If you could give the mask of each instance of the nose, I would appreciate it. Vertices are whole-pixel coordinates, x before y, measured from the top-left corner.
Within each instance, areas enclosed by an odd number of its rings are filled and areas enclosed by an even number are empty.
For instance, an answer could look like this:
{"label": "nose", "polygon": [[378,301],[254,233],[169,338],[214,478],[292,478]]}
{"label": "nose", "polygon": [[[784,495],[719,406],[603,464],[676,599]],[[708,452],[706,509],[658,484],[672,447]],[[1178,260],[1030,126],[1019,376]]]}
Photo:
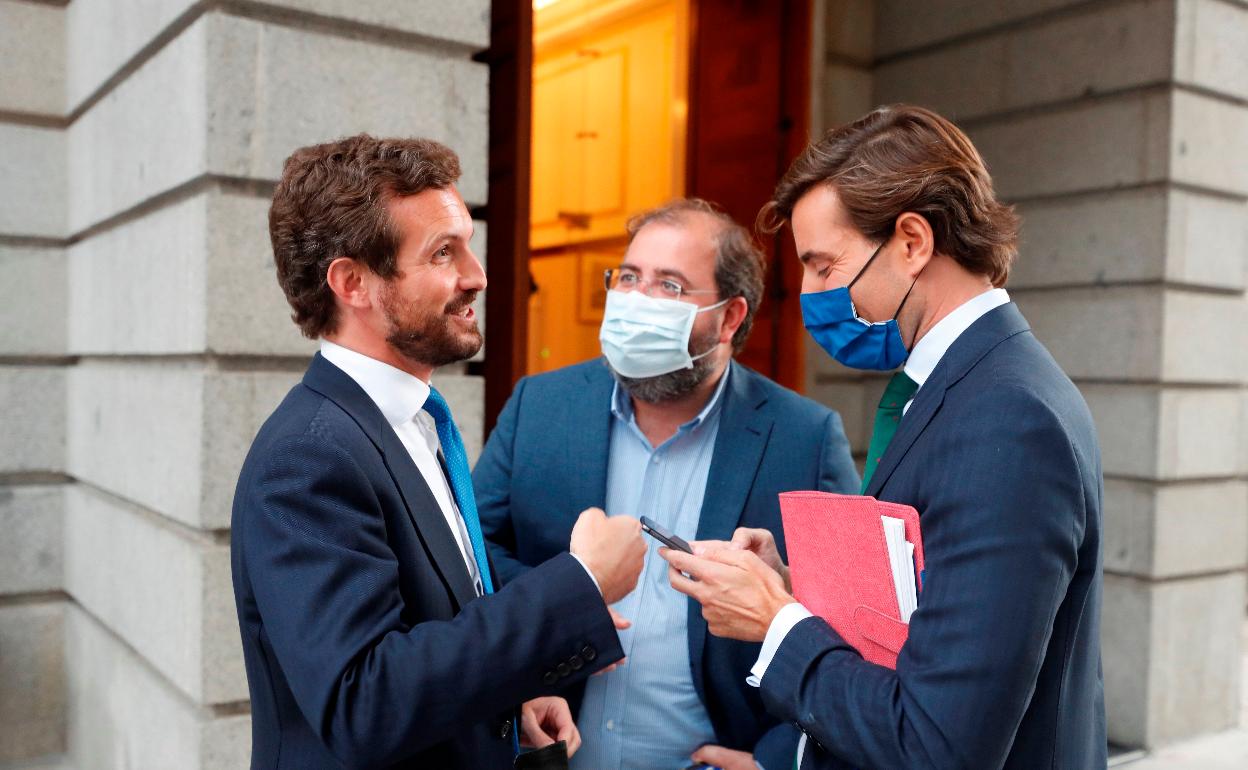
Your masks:
{"label": "nose", "polygon": [[480,261],[470,249],[461,263],[460,274],[460,289],[467,291],[481,291],[485,289],[487,284],[487,279],[485,271]]}

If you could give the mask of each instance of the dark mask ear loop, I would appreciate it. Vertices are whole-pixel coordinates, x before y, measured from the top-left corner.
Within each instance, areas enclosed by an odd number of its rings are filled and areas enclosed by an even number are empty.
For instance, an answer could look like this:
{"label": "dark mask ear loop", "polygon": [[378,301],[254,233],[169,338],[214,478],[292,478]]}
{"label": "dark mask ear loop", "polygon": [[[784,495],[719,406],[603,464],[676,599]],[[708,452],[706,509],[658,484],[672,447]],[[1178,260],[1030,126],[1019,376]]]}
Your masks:
{"label": "dark mask ear loop", "polygon": [[887,241],[887,240],[880,244],[858,273],[845,288],[848,290],[852,290],[852,288],[858,281],[866,271],[880,252]]}

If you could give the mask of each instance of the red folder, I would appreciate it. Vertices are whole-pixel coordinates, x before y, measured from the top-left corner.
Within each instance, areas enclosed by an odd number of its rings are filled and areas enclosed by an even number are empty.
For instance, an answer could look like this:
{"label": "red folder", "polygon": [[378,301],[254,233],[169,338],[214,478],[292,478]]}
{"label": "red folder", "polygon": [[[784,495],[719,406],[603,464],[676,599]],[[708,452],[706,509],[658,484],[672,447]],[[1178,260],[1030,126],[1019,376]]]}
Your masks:
{"label": "red folder", "polygon": [[907,540],[915,545],[915,573],[920,591],[924,558],[917,510],[909,506],[879,501],[871,497],[808,491],[783,493],[779,495],[794,597],[813,613],[827,621],[840,636],[870,662],[896,669],[896,659],[908,636],[908,625],[902,622],[881,517],[888,516],[904,520]]}

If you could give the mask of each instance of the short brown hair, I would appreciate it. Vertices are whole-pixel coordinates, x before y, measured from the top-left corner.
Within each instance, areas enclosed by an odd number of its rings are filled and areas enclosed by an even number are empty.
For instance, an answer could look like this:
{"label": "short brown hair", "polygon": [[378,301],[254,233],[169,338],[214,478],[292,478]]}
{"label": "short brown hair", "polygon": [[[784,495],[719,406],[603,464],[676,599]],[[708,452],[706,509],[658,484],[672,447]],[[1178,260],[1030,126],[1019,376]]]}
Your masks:
{"label": "short brown hair", "polygon": [[715,237],[716,261],[714,273],[716,288],[721,299],[742,296],[747,304],[747,314],[732,339],[734,351],[740,351],[748,338],[757,309],[762,299],[764,288],[764,255],[747,229],[739,224],[715,204],[700,198],[677,198],[659,207],[637,214],[628,221],[627,228],[630,243],[644,226],[657,222],[674,226],[686,222],[691,215],[706,215],[718,226]]}
{"label": "short brown hair", "polygon": [[269,226],[278,280],[293,311],[292,318],[306,337],[313,338],[335,331],[337,322],[333,293],[325,281],[329,265],[339,257],[352,257],[386,280],[397,275],[396,258],[402,235],[389,216],[386,204],[394,198],[452,186],[461,174],[457,154],[440,143],[425,139],[380,139],[362,134],[332,142],[297,149],[286,161],[269,210]]}
{"label": "short brown hair", "polygon": [[879,108],[860,119],[829,131],[822,139],[808,146],[792,164],[758,217],[760,228],[773,232],[790,219],[796,202],[818,183],[834,187],[854,226],[872,241],[882,242],[893,234],[896,220],[904,211],[922,215],[933,229],[936,252],[947,255],[971,272],[989,277],[996,287],[1005,283],[1017,251],[1018,218],[1011,207],[997,201],[987,167],[967,136],[951,122],[927,109],[909,105],[892,105]]}

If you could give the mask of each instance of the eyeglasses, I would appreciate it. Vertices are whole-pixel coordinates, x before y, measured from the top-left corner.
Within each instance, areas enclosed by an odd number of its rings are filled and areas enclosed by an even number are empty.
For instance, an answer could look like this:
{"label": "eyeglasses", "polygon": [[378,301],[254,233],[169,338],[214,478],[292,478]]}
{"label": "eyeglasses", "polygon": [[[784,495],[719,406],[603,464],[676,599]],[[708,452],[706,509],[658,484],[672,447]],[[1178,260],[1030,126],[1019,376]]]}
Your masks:
{"label": "eyeglasses", "polygon": [[604,285],[610,291],[628,292],[644,287],[643,291],[646,295],[654,297],[656,293],[663,298],[672,299],[678,299],[684,295],[717,294],[717,290],[696,290],[686,289],[683,285],[673,278],[660,278],[649,280],[644,279],[636,272],[627,268],[615,268],[604,271]]}

